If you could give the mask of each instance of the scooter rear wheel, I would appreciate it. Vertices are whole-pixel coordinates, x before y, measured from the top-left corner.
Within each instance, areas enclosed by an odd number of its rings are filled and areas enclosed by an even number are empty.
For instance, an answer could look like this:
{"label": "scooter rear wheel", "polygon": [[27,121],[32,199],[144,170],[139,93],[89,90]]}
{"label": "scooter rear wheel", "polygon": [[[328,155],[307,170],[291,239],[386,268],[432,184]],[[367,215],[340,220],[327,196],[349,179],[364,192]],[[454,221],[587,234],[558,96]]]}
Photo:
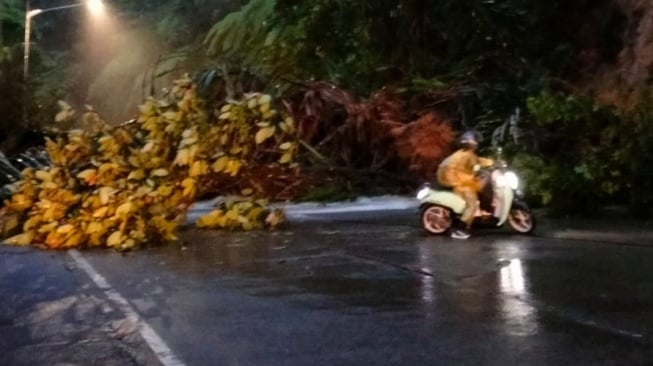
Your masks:
{"label": "scooter rear wheel", "polygon": [[527,234],[532,233],[535,227],[535,219],[531,211],[520,208],[511,210],[508,218],[508,222],[511,228],[515,231],[522,234]]}
{"label": "scooter rear wheel", "polygon": [[426,231],[432,234],[436,234],[436,235],[445,233],[451,226],[453,222],[450,210],[444,207],[436,205],[431,205],[423,208],[421,216],[423,226]]}

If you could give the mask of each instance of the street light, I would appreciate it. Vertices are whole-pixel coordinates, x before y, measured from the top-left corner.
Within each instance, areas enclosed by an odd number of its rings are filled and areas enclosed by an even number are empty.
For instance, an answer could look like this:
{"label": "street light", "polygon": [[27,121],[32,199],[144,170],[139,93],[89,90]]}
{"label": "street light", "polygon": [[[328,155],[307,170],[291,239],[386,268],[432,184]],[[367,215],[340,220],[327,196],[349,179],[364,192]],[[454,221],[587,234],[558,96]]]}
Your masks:
{"label": "street light", "polygon": [[43,13],[48,12],[74,8],[81,6],[86,5],[91,13],[97,15],[103,12],[104,6],[102,0],[88,0],[84,2],[43,9],[29,9],[29,2],[28,0],[26,6],[24,43],[24,66],[23,70],[24,76],[24,81],[26,82],[28,77],[29,67],[30,39],[31,29],[31,19],[36,16]]}
{"label": "street light", "polygon": [[[62,10],[79,7],[85,4],[87,5],[90,12],[95,15],[98,15],[103,12],[104,8],[102,0],[87,0],[84,2],[61,6],[43,9],[30,9],[29,0],[27,0],[26,3],[25,22],[24,47],[23,81],[27,84],[28,80],[29,68],[30,40],[31,30],[31,19],[36,16],[43,13],[48,12]],[[26,85],[24,91],[23,112],[23,122],[27,125],[27,116],[28,112],[27,107],[27,87]]]}

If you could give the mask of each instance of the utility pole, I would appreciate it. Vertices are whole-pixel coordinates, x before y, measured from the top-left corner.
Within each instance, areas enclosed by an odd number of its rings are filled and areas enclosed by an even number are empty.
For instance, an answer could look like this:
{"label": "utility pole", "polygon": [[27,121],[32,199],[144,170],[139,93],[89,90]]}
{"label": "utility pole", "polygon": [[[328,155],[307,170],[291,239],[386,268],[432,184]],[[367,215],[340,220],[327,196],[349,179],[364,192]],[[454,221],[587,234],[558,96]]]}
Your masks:
{"label": "utility pole", "polygon": [[4,5],[4,1],[0,1],[0,48],[3,47],[3,15]]}
{"label": "utility pole", "polygon": [[29,49],[31,20],[29,16],[30,8],[30,0],[25,0],[25,32],[24,47],[23,80],[23,90],[22,113],[22,117],[23,127],[27,128],[29,124],[28,119],[28,97],[29,93],[28,88],[28,61],[29,63],[28,55]]}

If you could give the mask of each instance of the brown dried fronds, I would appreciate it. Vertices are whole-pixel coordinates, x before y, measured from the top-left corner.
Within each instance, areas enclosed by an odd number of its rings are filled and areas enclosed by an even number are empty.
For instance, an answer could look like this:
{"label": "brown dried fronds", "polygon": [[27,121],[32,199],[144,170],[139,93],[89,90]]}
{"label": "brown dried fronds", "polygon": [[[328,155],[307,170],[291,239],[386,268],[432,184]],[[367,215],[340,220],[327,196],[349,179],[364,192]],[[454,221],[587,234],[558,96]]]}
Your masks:
{"label": "brown dried fronds", "polygon": [[394,146],[399,156],[404,162],[408,164],[408,170],[421,178],[428,179],[433,179],[438,165],[451,151],[451,147],[455,139],[455,134],[450,125],[450,122],[445,118],[433,112],[424,115],[417,120],[403,126],[392,129],[391,133],[394,138]]}

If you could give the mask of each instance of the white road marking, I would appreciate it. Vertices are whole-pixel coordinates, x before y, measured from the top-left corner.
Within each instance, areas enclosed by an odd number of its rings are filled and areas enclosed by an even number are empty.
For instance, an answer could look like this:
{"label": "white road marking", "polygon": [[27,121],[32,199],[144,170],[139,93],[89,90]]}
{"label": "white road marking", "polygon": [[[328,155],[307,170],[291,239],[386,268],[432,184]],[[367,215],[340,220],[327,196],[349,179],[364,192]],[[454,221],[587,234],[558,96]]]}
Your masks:
{"label": "white road marking", "polygon": [[111,286],[107,280],[93,268],[91,264],[85,259],[79,251],[75,250],[69,250],[68,253],[76,263],[91,279],[123,313],[128,319],[136,323],[140,334],[155,354],[163,366],[186,366],[172,351],[158,334],[146,321],[141,318],[135,310],[123,296]]}

